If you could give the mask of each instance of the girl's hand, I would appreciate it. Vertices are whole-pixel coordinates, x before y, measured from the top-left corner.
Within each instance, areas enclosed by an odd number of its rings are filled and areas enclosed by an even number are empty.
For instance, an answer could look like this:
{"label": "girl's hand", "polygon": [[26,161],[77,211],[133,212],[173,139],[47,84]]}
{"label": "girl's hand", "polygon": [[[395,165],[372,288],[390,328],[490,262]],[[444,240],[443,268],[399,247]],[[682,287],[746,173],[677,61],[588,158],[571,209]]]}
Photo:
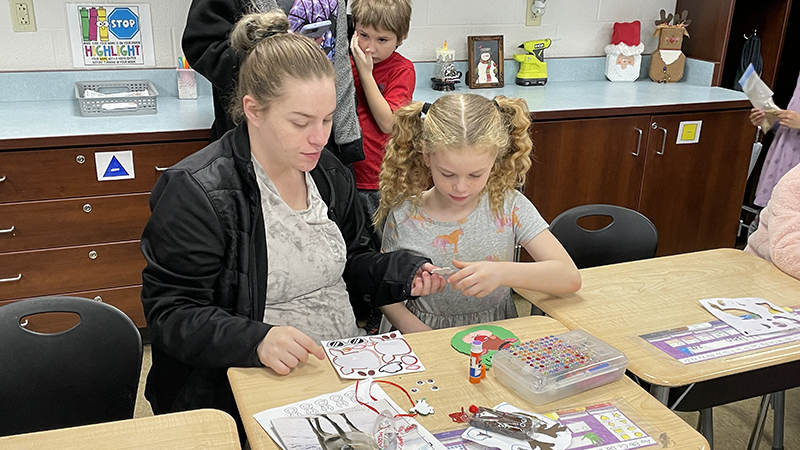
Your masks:
{"label": "girl's hand", "polygon": [[[751,112],[749,117],[752,124],[757,127],[761,126],[766,116],[763,110],[756,108],[752,108]],[[768,130],[764,130],[765,133]]]}
{"label": "girl's hand", "polygon": [[781,110],[776,113],[777,118],[778,117],[780,125],[790,128],[796,129],[800,129],[800,113],[796,111],[787,109],[788,110]]}
{"label": "girl's hand", "polygon": [[430,273],[433,270],[439,268],[429,263],[425,263],[418,270],[412,283],[411,296],[425,296],[436,292],[440,292],[445,288],[447,281],[440,275],[434,275]]}
{"label": "girl's hand", "polygon": [[374,63],[372,59],[371,52],[365,53],[358,44],[358,33],[354,33],[350,45],[352,57],[359,74],[362,78],[366,73],[371,75]]}
{"label": "girl's hand", "polygon": [[481,298],[489,294],[499,287],[502,274],[498,273],[501,266],[495,262],[489,261],[465,262],[454,260],[452,262],[455,268],[460,269],[457,273],[450,275],[448,279],[449,283],[456,289],[460,291],[465,295]]}

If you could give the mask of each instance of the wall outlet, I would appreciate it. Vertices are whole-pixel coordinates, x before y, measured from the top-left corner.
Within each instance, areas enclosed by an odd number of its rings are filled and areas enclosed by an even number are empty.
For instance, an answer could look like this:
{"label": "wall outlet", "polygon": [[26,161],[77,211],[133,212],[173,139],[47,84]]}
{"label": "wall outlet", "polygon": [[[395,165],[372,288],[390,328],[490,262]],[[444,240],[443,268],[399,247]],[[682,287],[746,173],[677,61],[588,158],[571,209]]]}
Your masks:
{"label": "wall outlet", "polygon": [[12,29],[15,32],[32,32],[36,31],[36,26],[33,8],[33,0],[9,0],[9,4],[11,13]]}
{"label": "wall outlet", "polygon": [[527,0],[526,3],[526,10],[525,8],[526,13],[525,24],[527,26],[541,26],[541,16],[537,16],[532,13],[533,6],[534,0]]}

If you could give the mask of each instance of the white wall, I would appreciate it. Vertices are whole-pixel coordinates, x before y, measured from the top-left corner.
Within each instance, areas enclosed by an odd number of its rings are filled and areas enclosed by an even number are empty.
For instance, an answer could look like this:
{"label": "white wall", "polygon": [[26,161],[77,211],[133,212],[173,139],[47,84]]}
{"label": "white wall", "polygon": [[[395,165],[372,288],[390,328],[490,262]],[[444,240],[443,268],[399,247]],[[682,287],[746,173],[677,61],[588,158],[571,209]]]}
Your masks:
{"label": "white wall", "polygon": [[[659,17],[659,9],[674,12],[676,0],[548,0],[546,13],[540,27],[525,27],[524,22],[525,0],[413,0],[413,13],[409,37],[400,49],[401,53],[413,61],[429,61],[435,59],[435,50],[446,39],[449,47],[456,50],[456,59],[466,60],[466,35],[504,35],[506,58],[510,58],[519,44],[526,40],[552,38],[554,43],[545,53],[546,57],[603,56],[603,49],[610,41],[613,22],[641,20],[646,54],[655,49],[655,42],[651,37],[655,27],[653,21]],[[45,70],[64,70],[73,69],[67,29],[65,0],[34,0],[34,10],[38,31],[33,33],[14,33],[11,29],[10,11],[4,2],[0,6],[0,71]],[[157,67],[175,67],[177,55],[173,54],[172,35],[179,41],[191,0],[158,0],[150,3]],[[119,4],[124,2],[97,0],[88,4]],[[145,1],[131,0],[132,4]]]}

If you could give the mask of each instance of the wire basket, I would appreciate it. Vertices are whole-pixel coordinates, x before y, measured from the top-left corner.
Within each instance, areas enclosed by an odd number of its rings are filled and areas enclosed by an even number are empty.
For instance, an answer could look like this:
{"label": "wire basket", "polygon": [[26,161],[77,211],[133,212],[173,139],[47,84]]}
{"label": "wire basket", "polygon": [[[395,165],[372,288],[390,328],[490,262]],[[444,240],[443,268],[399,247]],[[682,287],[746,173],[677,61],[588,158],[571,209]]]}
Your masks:
{"label": "wire basket", "polygon": [[[157,91],[151,82],[146,80],[135,80],[131,81],[111,81],[75,82],[75,95],[79,103],[81,116],[137,115],[157,113]],[[105,94],[116,94],[119,96],[88,98],[84,95],[86,90],[90,90]],[[134,92],[147,90],[149,95],[133,96],[119,95],[128,92]]]}

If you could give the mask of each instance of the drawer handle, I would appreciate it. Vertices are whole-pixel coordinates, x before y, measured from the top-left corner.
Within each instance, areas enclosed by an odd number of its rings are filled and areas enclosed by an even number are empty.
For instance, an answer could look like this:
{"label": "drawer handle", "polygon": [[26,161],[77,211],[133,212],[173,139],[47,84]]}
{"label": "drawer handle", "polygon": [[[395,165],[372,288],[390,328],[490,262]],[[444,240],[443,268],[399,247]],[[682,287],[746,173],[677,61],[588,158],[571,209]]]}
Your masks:
{"label": "drawer handle", "polygon": [[0,182],[4,182],[5,181],[7,177],[5,175],[1,177],[0,178]]}
{"label": "drawer handle", "polygon": [[643,134],[643,130],[638,128],[634,129],[638,132],[638,136],[637,147],[636,152],[632,153],[633,156],[638,157],[640,153],[640,150],[641,142]]}
{"label": "drawer handle", "polygon": [[23,275],[19,274],[15,277],[8,278],[2,279],[0,279],[0,283],[8,282],[19,281]]}
{"label": "drawer handle", "polygon": [[657,155],[663,155],[665,151],[665,146],[668,132],[666,128],[660,127],[658,127],[658,129],[663,131],[662,145],[661,148],[660,152],[656,152]]}
{"label": "drawer handle", "polygon": [[0,229],[0,234],[6,234],[11,233],[15,230],[15,226],[12,225],[10,228],[6,229]]}
{"label": "drawer handle", "polygon": [[170,168],[168,167],[163,167],[155,166],[155,170],[158,172],[164,172],[168,170]]}

